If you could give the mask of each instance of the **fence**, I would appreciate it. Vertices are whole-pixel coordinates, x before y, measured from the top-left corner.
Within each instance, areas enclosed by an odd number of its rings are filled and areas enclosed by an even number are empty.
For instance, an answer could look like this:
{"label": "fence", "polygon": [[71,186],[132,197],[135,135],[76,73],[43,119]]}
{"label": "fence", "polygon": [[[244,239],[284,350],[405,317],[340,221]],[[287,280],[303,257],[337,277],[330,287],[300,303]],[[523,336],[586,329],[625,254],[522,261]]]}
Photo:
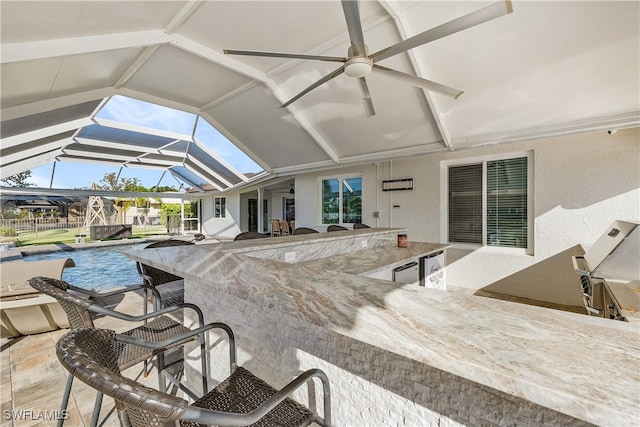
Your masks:
{"label": "fence", "polygon": [[[74,221],[66,217],[56,217],[54,218],[17,219],[0,219],[0,242],[4,243],[13,242],[17,244],[32,243],[41,243],[61,241],[74,241],[75,234],[84,234],[89,235],[89,230],[83,228],[84,220]],[[124,223],[132,225],[133,234],[163,234],[176,235],[182,233],[181,220],[181,215],[168,215],[166,222],[160,217],[139,215],[126,217]],[[184,231],[197,231],[198,223],[198,218],[185,218],[184,225]],[[119,223],[111,219],[108,225],[115,225]]]}

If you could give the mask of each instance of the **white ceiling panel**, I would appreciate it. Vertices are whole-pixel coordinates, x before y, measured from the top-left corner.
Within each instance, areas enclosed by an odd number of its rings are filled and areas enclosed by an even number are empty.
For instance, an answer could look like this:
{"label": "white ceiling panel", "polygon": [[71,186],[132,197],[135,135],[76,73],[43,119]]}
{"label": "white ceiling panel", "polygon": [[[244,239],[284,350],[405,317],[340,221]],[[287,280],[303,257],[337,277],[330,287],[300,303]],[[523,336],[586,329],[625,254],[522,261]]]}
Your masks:
{"label": "white ceiling panel", "polygon": [[119,1],[115,4],[108,1],[39,1],[3,0],[0,4],[0,10],[4,16],[11,19],[2,19],[0,33],[3,43],[9,43],[77,37],[83,36],[126,32],[164,28],[184,5],[186,1]]}
{"label": "white ceiling panel", "polygon": [[254,154],[265,161],[273,168],[326,161],[328,157],[318,145],[287,111],[278,107],[278,103],[264,86],[257,86],[213,108],[209,112],[215,121],[241,141],[251,141],[251,148]]}
{"label": "white ceiling panel", "polygon": [[140,49],[131,48],[68,56],[40,59],[2,64],[1,72],[2,92],[2,104],[3,108],[86,91],[113,86],[134,60],[136,56],[140,53]]}
{"label": "white ceiling panel", "polygon": [[[498,133],[513,127],[538,127],[612,114],[617,112],[637,110],[640,75],[638,54],[640,47],[639,2],[513,2],[514,13],[413,50],[423,63],[430,64],[434,79],[463,83],[464,94],[456,101],[443,98],[439,104],[454,138],[460,138],[481,134]],[[416,4],[405,12],[412,29],[417,29],[421,24],[417,17],[427,15],[427,11],[441,11],[430,2]]]}
{"label": "white ceiling panel", "polygon": [[211,62],[180,49],[167,45],[159,48],[137,73],[128,81],[125,87],[141,92],[152,93],[157,96],[178,102],[199,107],[203,106],[213,101],[239,87],[250,82],[248,78],[211,63]]}

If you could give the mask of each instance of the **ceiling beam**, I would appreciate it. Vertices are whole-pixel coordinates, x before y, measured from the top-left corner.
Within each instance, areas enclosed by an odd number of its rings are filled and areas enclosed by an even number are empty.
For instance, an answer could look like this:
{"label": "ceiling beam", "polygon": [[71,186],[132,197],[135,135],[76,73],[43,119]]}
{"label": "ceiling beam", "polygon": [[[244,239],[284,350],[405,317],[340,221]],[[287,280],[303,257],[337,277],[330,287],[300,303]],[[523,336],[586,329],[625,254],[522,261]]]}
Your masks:
{"label": "ceiling beam", "polygon": [[239,61],[225,54],[221,51],[215,50],[194,41],[178,34],[172,34],[169,41],[171,45],[195,55],[213,63],[224,67],[230,70],[240,73],[249,78],[262,82],[266,82],[266,74]]}
{"label": "ceiling beam", "polygon": [[0,164],[4,166],[15,162],[28,160],[30,158],[38,156],[40,154],[55,150],[59,150],[63,148],[67,145],[73,143],[73,138],[60,138],[62,139],[52,141],[48,140],[36,146],[32,146],[22,149],[18,152],[11,154],[3,154],[0,158]]}
{"label": "ceiling beam", "polygon": [[145,48],[137,57],[134,61],[128,68],[120,77],[114,85],[114,89],[119,89],[123,87],[140,69],[153,55],[160,47],[160,45],[154,45]]}
{"label": "ceiling beam", "polygon": [[[186,183],[197,189],[200,192],[204,192],[204,189],[202,188],[198,185],[182,175],[177,172],[170,169],[169,170],[169,171],[176,179]],[[216,187],[219,191],[223,191],[217,186],[213,186]]]}
{"label": "ceiling beam", "polygon": [[157,154],[178,157],[185,157],[184,151],[178,150],[171,150],[169,147],[180,141],[176,141],[165,145],[159,148],[147,147],[125,143],[78,137],[75,137],[74,140],[76,143],[88,146],[107,148],[118,150],[136,151],[141,153],[140,157],[151,154]]}
{"label": "ceiling beam", "polygon": [[[444,118],[430,92],[424,89],[420,89],[427,103],[433,119],[442,139],[442,142],[448,149],[453,150],[450,133],[446,125]],[[391,16],[400,35],[403,40],[408,38],[406,29],[408,26],[404,12],[398,9],[397,4],[384,0],[378,0],[379,3],[387,12]],[[417,56],[412,48],[404,53],[406,53],[411,63],[417,77],[427,78],[427,74],[423,65],[423,61],[418,61]]]}
{"label": "ceiling beam", "polygon": [[[280,103],[286,102],[287,98],[271,78],[267,78],[265,74],[229,56],[195,42],[185,37],[173,34],[172,45],[189,52],[218,65],[219,65],[265,84]],[[339,163],[339,157],[335,151],[327,141],[317,132],[306,118],[301,113],[296,107],[290,106],[287,108],[291,114],[298,123],[310,136],[315,142],[325,153],[328,157],[336,163]]]}
{"label": "ceiling beam", "polygon": [[622,129],[640,127],[640,110],[633,110],[624,113],[602,116],[593,117],[579,120],[534,127],[511,130],[506,132],[501,132],[457,138],[453,141],[456,146],[465,148],[476,147],[489,144],[517,142],[546,139],[555,137],[596,132],[600,131],[604,132]]}
{"label": "ceiling beam", "polygon": [[44,153],[13,163],[9,165],[0,167],[0,179],[4,179],[19,173],[27,171],[49,163],[53,162],[60,153],[61,155],[61,149],[58,149]]}
{"label": "ceiling beam", "polygon": [[[111,87],[105,87],[84,92],[80,92],[64,96],[26,103],[18,105],[14,105],[2,108],[1,111],[2,120],[6,121],[40,113],[83,103],[94,100],[107,98],[116,94],[115,90]],[[3,100],[3,105],[7,104]]]}
{"label": "ceiling beam", "polygon": [[95,122],[99,125],[111,128],[119,129],[134,132],[136,133],[152,135],[173,140],[178,140],[191,141],[191,135],[146,127],[124,122],[110,120],[106,119],[96,118]]}
{"label": "ceiling beam", "polygon": [[169,43],[171,38],[164,30],[150,30],[144,31],[67,38],[2,44],[0,63],[8,63],[41,59],[121,49],[136,48]]}
{"label": "ceiling beam", "polygon": [[93,123],[89,117],[79,119],[31,131],[0,139],[0,142],[3,148],[8,148],[15,147],[28,142],[34,141],[73,130],[75,130]]}
{"label": "ceiling beam", "polygon": [[[230,164],[223,158],[214,151],[210,149],[200,141],[194,137],[194,142],[198,148],[204,151],[236,176],[243,181],[247,181],[248,179],[246,176]],[[188,157],[193,158],[193,155]]]}
{"label": "ceiling beam", "polygon": [[173,34],[175,31],[179,30],[182,26],[197,10],[201,6],[203,2],[202,0],[188,0],[180,10],[165,27],[165,31],[169,34]]}
{"label": "ceiling beam", "polygon": [[[214,182],[211,178],[213,178],[221,182],[229,188],[233,187],[233,184],[221,177],[206,166],[203,166],[201,162],[194,161],[194,157],[190,157],[181,165],[185,168],[190,172],[196,175],[201,179],[217,188],[222,189],[219,185]],[[210,173],[210,176],[205,175]]]}
{"label": "ceiling beam", "polygon": [[207,166],[203,163],[197,158],[195,156],[187,155],[188,162],[184,162],[183,166],[188,167],[190,162],[197,166],[204,171],[210,175],[206,180],[213,184],[209,178],[214,178],[224,184],[228,187],[232,187],[233,183],[230,182],[219,174],[214,170]]}
{"label": "ceiling beam", "polygon": [[271,172],[271,166],[263,160],[237,138],[236,138],[234,134],[229,131],[223,126],[207,111],[202,111],[202,117],[208,122],[222,135],[232,143],[236,146],[267,172]]}
{"label": "ceiling beam", "polygon": [[118,191],[100,190],[78,189],[45,188],[21,187],[12,187],[0,186],[0,194],[5,195],[17,194],[40,195],[78,196],[82,196],[119,197],[128,197],[135,198],[139,197],[152,198],[181,199],[186,199],[190,197],[187,194],[170,192],[140,192]]}

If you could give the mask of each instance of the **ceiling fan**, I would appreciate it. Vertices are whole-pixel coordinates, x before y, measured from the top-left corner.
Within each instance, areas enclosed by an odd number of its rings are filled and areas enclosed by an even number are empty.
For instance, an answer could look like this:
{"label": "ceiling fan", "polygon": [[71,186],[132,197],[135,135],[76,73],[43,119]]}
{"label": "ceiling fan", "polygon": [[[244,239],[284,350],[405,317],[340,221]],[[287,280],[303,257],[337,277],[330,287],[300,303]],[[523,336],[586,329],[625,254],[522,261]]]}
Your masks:
{"label": "ceiling fan", "polygon": [[423,78],[378,65],[378,62],[408,50],[472,27],[512,12],[511,0],[502,0],[426,31],[371,54],[364,42],[363,32],[359,12],[359,5],[357,0],[341,0],[351,43],[346,57],[341,57],[287,53],[236,50],[224,49],[225,54],[284,58],[295,59],[307,59],[343,63],[340,67],[323,77],[283,104],[282,107],[286,107],[314,89],[343,73],[358,80],[363,95],[363,99],[367,116],[375,115],[375,112],[365,77],[372,72],[410,84],[417,87],[444,94],[456,99],[464,92]]}

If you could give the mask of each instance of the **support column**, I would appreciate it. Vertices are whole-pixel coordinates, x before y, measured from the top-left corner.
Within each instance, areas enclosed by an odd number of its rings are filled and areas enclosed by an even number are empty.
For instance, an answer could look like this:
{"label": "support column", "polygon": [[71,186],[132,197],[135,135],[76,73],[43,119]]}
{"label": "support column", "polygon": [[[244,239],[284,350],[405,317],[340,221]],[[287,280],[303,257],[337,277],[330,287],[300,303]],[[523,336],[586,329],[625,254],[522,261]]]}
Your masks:
{"label": "support column", "polygon": [[264,191],[262,187],[257,188],[257,200],[258,208],[257,206],[258,213],[257,224],[257,228],[259,233],[263,233],[264,231],[264,220],[263,222],[264,208],[263,195]]}

